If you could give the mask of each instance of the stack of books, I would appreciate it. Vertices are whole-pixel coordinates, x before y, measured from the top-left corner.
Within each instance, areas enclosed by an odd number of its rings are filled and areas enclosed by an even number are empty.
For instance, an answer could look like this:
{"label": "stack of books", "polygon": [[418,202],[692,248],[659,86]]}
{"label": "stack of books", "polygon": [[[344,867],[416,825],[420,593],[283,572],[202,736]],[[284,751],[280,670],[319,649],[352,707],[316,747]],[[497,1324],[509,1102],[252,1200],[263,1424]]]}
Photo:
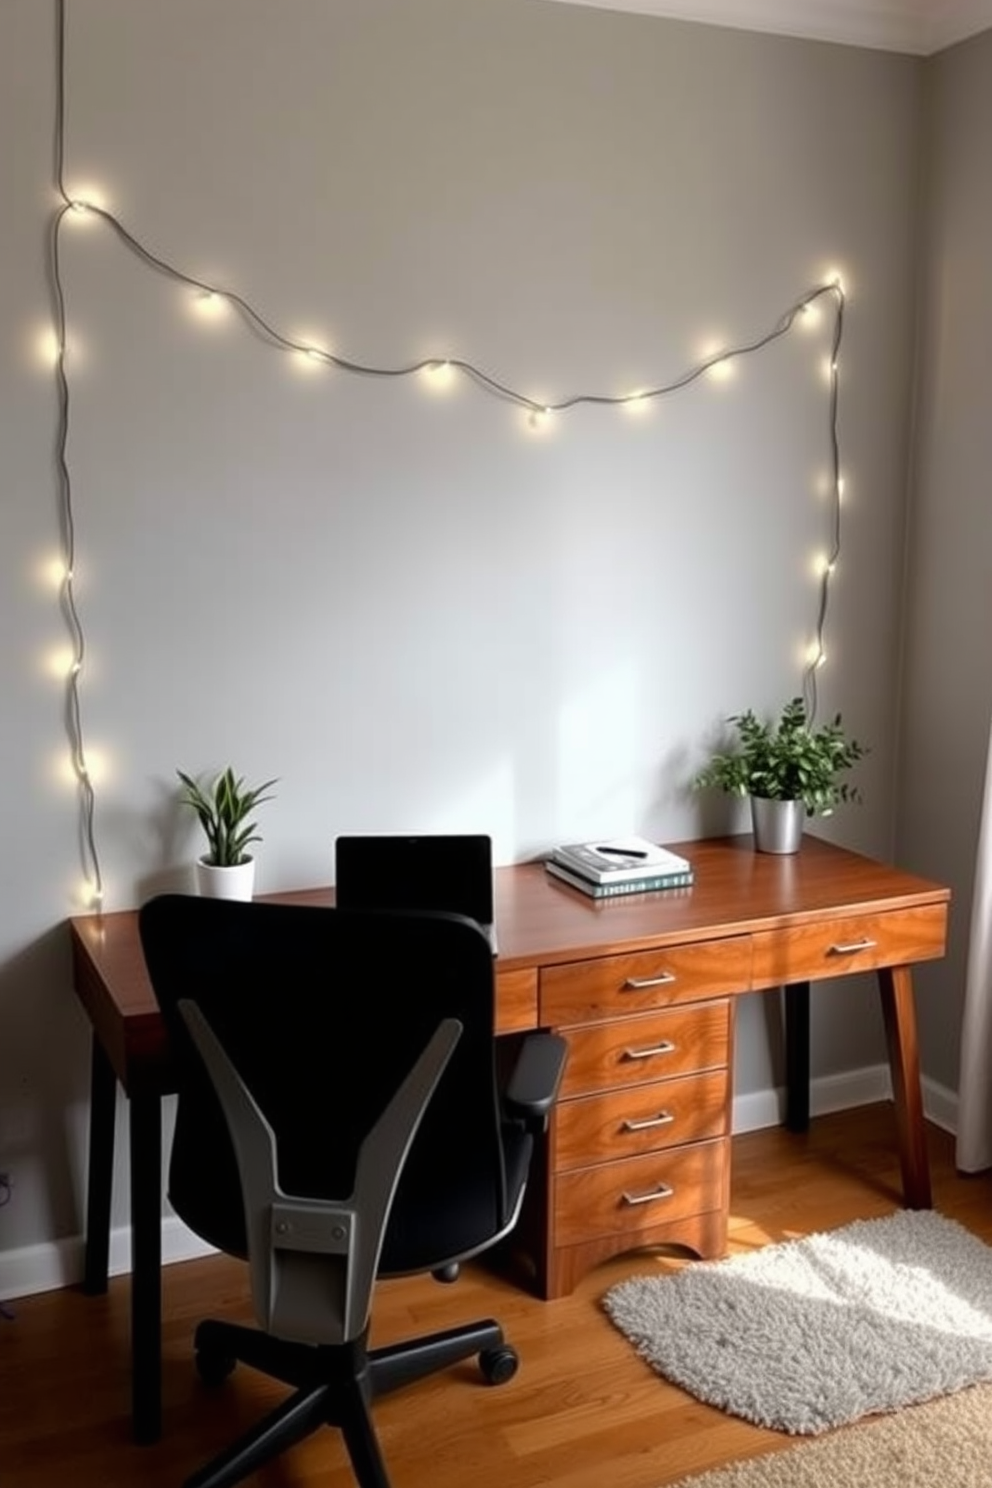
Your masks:
{"label": "stack of books", "polygon": [[640,837],[628,837],[587,843],[562,845],[555,848],[544,864],[550,874],[593,898],[613,897],[628,894],[690,887],[695,879],[691,863],[683,857]]}

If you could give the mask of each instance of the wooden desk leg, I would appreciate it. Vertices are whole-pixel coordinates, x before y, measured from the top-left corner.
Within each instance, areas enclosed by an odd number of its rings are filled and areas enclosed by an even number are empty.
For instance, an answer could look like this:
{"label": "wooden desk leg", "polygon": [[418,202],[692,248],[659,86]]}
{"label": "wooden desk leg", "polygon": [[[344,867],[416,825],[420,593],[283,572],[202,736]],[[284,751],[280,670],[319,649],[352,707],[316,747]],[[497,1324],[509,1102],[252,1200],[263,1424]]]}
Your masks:
{"label": "wooden desk leg", "polygon": [[157,1441],[161,1431],[161,1242],[162,1209],[161,1152],[161,1097],[157,1094],[132,1094],[130,1101],[130,1170],[132,1249],[131,1304],[132,1376],[132,1421],[135,1440],[143,1444]]}
{"label": "wooden desk leg", "polygon": [[115,1073],[95,1031],[92,1036],[86,1229],[83,1289],[90,1296],[105,1293],[108,1285],[109,1251],[117,1083]]}
{"label": "wooden desk leg", "polygon": [[908,1208],[923,1209],[932,1207],[931,1186],[920,1082],[917,1031],[910,967],[880,968],[878,975],[894,1098],[904,1199]]}
{"label": "wooden desk leg", "polygon": [[785,1125],[792,1132],[804,1132],[809,1128],[810,1112],[809,1086],[810,1082],[810,985],[808,981],[785,987],[786,1114]]}

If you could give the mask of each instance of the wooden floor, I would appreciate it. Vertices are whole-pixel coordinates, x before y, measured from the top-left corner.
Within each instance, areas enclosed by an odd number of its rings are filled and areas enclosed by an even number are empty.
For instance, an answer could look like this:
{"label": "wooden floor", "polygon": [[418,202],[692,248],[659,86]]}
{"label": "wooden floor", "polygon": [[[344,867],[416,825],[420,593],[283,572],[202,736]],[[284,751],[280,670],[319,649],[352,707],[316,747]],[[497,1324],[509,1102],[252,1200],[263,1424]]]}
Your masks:
{"label": "wooden floor", "polygon": [[[611,1284],[631,1274],[660,1274],[683,1262],[642,1252],[608,1262],[586,1277],[571,1297],[545,1304],[481,1267],[468,1267],[455,1287],[418,1280],[386,1283],[378,1294],[375,1336],[379,1342],[481,1316],[497,1315],[522,1356],[519,1374],[503,1388],[482,1385],[473,1362],[378,1402],[374,1415],[396,1488],[654,1488],[728,1460],[793,1442],[708,1409],[654,1375],[604,1317],[598,1299]],[[195,1377],[191,1356],[192,1327],[202,1315],[248,1317],[244,1273],[238,1264],[214,1257],[168,1267],[165,1273],[164,1431],[161,1443],[140,1449],[130,1442],[127,1278],[113,1281],[107,1298],[88,1298],[73,1289],[12,1303],[14,1321],[0,1320],[0,1483],[9,1488],[174,1488],[285,1392],[242,1367],[219,1391],[208,1391]],[[892,1107],[883,1105],[818,1119],[804,1137],[772,1129],[735,1138],[730,1251],[736,1252],[900,1208]],[[936,1208],[992,1243],[992,1185],[988,1177],[963,1178],[954,1173],[952,1139],[933,1128],[929,1133]],[[355,1488],[337,1433],[328,1428],[252,1478],[252,1488]]]}

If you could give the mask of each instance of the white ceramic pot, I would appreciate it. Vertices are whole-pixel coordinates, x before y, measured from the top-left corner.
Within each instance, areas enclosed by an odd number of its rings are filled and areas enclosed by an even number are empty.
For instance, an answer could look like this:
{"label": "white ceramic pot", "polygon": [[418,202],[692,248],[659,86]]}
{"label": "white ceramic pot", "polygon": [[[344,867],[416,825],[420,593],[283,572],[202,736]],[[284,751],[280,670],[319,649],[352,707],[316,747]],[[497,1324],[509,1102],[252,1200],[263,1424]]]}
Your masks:
{"label": "white ceramic pot", "polygon": [[777,854],[794,854],[800,849],[806,813],[803,802],[750,797],[755,847],[758,851]]}
{"label": "white ceramic pot", "polygon": [[220,866],[206,862],[201,856],[195,864],[199,896],[247,901],[252,899],[254,886],[255,860],[250,857],[240,865]]}

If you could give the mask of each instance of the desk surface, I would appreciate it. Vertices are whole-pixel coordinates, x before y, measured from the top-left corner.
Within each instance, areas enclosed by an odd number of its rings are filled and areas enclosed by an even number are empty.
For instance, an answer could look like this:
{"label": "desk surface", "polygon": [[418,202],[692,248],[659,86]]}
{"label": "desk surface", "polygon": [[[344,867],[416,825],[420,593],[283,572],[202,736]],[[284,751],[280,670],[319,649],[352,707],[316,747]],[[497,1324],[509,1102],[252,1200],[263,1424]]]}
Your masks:
{"label": "desk surface", "polygon": [[[673,844],[696,869],[693,888],[596,901],[550,877],[539,862],[499,868],[495,874],[495,910],[500,952],[496,966],[500,972],[558,964],[617,953],[813,923],[842,915],[947,903],[948,888],[807,835],[798,854],[781,856],[755,852],[750,835]],[[134,1060],[150,1066],[166,1058],[161,1020],[145,969],[134,910],[72,918],[76,987],[118,1076],[126,1086]],[[333,888],[314,888],[265,897],[320,906],[334,904]]]}

